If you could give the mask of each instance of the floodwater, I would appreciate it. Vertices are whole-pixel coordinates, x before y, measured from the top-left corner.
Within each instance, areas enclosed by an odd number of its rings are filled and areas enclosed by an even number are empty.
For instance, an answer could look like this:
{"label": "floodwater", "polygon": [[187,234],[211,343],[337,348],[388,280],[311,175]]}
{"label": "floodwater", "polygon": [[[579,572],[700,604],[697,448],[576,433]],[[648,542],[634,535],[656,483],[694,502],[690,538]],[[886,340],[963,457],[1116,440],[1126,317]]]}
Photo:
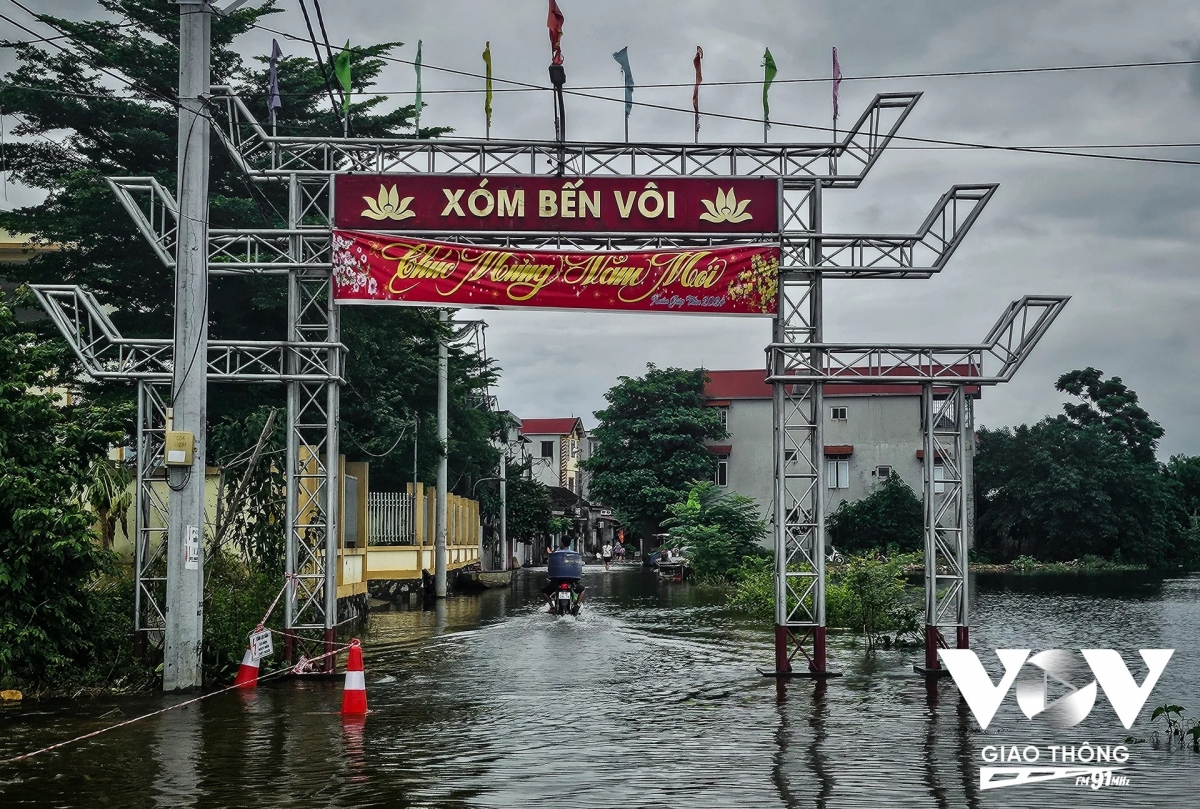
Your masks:
{"label": "floodwater", "polygon": [[[1062,731],[1023,717],[1011,693],[983,732],[948,677],[929,686],[910,669],[920,650],[866,652],[856,636],[831,635],[831,666],[844,674],[823,684],[798,679],[780,687],[754,670],[771,662],[770,630],[724,608],[717,593],[657,581],[638,567],[588,571],[589,600],[579,618],[546,616],[537,601],[542,572],[522,571],[512,589],[453,598],[435,608],[373,612],[364,638],[370,713],[364,723],[343,724],[337,681],[277,682],[248,693],[229,692],[18,764],[0,765],[1,807],[657,807],[1074,807],[1195,806],[1200,790],[1200,753],[1153,747],[1149,711],[1157,704],[1176,702],[1200,717],[1200,576],[978,576],[973,582],[972,642],[995,681],[1000,670],[992,648],[1121,649],[1137,682],[1145,676],[1137,648],[1173,648],[1177,651],[1131,731],[1123,729],[1103,695],[1083,724]],[[1067,779],[981,791],[980,758],[984,746],[1071,744],[1119,745],[1129,734],[1149,741],[1129,744],[1128,785],[1092,789]],[[41,703],[0,710],[0,761],[179,701],[179,697],[148,696]]]}

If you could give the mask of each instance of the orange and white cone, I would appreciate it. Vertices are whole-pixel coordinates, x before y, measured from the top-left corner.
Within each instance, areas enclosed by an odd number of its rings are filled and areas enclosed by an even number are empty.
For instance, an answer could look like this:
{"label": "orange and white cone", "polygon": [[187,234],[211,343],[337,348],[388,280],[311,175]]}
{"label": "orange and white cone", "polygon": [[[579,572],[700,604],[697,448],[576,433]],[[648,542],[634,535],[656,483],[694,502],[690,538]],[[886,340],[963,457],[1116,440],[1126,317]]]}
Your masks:
{"label": "orange and white cone", "polygon": [[235,681],[234,686],[241,688],[256,688],[259,672],[259,660],[255,655],[252,649],[248,648],[245,653],[241,662]]}
{"label": "orange and white cone", "polygon": [[342,715],[363,715],[367,713],[367,704],[365,682],[365,675],[360,643],[358,639],[354,639],[349,650],[343,694]]}

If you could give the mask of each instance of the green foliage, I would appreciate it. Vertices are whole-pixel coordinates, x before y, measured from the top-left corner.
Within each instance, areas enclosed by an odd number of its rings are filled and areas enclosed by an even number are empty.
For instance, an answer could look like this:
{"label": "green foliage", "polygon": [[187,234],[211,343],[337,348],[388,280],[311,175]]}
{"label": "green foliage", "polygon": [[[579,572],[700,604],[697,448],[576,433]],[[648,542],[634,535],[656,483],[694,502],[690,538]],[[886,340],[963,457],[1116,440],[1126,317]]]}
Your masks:
{"label": "green foliage", "polygon": [[920,550],[923,546],[923,503],[898,476],[893,475],[882,482],[866,497],[857,501],[843,501],[828,518],[827,524],[831,544],[838,549],[853,552],[884,550],[890,554]]}
{"label": "green foliage", "polygon": [[232,543],[256,571],[281,576],[285,566],[286,481],[285,477],[286,425],[280,412],[262,408],[239,419],[227,417],[212,430],[213,456],[220,471],[217,517],[210,552],[217,554],[226,543]]}
{"label": "green foliage", "polygon": [[[533,478],[531,473],[532,459],[527,459],[523,462],[507,461],[507,475],[506,490],[507,506],[506,529],[510,543],[519,541],[528,543],[543,542],[552,532],[552,517],[549,490],[544,484]],[[481,496],[485,512],[498,518],[499,508],[498,492],[489,490]]]}
{"label": "green foliage", "polygon": [[[1200,720],[1185,719],[1183,715],[1187,710],[1181,706],[1165,704],[1154,709],[1150,721],[1155,722],[1161,717],[1165,725],[1163,735],[1165,735],[1167,748],[1177,745],[1182,749],[1186,743],[1195,752],[1200,752]],[[1161,742],[1160,732],[1156,726],[1152,738],[1156,748]]]}
{"label": "green foliage", "polygon": [[732,571],[733,586],[728,603],[736,609],[762,620],[770,620],[774,614],[774,561],[764,557],[751,557],[743,560],[742,564]]}
{"label": "green foliage", "polygon": [[669,538],[665,544],[670,547],[687,549],[687,558],[698,581],[727,581],[745,558],[766,555],[760,543],[767,533],[767,523],[758,516],[758,506],[751,498],[735,493],[724,493],[711,481],[694,482],[687,497],[666,507],[670,516],[661,525],[669,529]]}
{"label": "green foliage", "polygon": [[593,498],[612,508],[625,526],[641,529],[646,535],[656,533],[662,520],[668,515],[668,508],[694,481],[712,478],[715,459],[705,447],[705,440],[718,440],[726,436],[716,409],[706,407],[703,391],[706,378],[705,370],[660,369],[650,363],[643,378],[620,377],[618,383],[606,393],[607,407],[595,413],[599,423],[592,435],[600,441],[597,450],[581,464],[592,475],[590,488]]}
{"label": "green foliage", "polygon": [[0,293],[0,668],[1,676],[35,684],[50,683],[88,665],[96,651],[98,600],[94,587],[101,574],[114,569],[114,558],[95,541],[93,518],[80,501],[97,460],[104,458],[110,445],[121,442],[126,411],[101,406],[81,397],[60,405],[55,394],[38,391],[55,383],[58,355],[20,328],[5,297]]}
{"label": "green foliage", "polygon": [[1190,528],[1180,491],[1182,485],[1154,461],[1153,452],[1162,431],[1136,404],[1137,397],[1115,378],[1105,382],[1093,368],[1066,374],[1059,380],[1059,389],[1083,396],[1084,404],[1065,404],[1066,415],[1013,429],[979,430],[974,482],[977,494],[977,542],[981,551],[999,562],[1025,555],[1044,561],[1065,561],[1088,555],[1154,567],[1193,565],[1200,559],[1200,544]]}
{"label": "green foliage", "polygon": [[[248,637],[261,620],[282,587],[282,580],[277,574],[253,570],[238,553],[223,549],[209,556],[205,563],[205,600],[203,654],[203,676],[206,683],[213,684],[232,682],[248,644]],[[260,674],[265,674],[283,658],[278,648],[274,656],[260,660]],[[281,600],[268,622],[269,626],[283,626]],[[274,640],[277,647],[282,643],[277,635]]]}

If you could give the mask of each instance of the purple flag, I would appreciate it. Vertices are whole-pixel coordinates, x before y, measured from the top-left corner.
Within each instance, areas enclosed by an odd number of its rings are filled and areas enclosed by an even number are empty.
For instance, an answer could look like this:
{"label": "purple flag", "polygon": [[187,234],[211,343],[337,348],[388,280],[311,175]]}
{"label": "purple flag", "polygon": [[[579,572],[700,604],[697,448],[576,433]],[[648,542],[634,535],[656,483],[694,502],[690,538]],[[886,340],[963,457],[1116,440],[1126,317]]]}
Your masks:
{"label": "purple flag", "polygon": [[842,76],[836,46],[832,50],[833,72],[832,97],[833,103],[833,121],[837,121],[839,109],[838,104],[838,95]]}
{"label": "purple flag", "polygon": [[268,97],[267,107],[271,114],[282,106],[279,91],[279,85],[277,73],[277,61],[282,55],[277,40],[272,39],[272,49],[269,62]]}

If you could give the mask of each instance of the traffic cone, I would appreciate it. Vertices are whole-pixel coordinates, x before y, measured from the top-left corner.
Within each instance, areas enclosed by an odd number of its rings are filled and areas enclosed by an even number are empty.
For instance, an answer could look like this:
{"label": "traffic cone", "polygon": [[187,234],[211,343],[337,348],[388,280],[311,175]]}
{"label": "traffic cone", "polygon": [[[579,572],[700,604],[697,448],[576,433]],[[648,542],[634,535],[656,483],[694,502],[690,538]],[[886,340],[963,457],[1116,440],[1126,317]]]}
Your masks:
{"label": "traffic cone", "polygon": [[248,648],[245,653],[241,662],[235,681],[234,686],[241,688],[256,688],[259,672],[259,661],[251,648]]}
{"label": "traffic cone", "polygon": [[362,715],[367,713],[367,706],[365,682],[365,676],[360,643],[358,639],[353,639],[350,647],[346,670],[343,694],[342,715]]}

